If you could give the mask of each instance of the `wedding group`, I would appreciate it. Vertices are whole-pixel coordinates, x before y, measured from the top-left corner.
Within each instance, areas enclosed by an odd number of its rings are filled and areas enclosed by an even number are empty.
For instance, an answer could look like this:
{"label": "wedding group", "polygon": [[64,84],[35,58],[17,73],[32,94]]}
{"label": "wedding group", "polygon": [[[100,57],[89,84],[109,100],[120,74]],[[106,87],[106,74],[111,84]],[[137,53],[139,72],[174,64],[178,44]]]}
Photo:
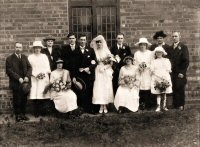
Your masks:
{"label": "wedding group", "polygon": [[155,43],[151,44],[146,37],[138,38],[138,42],[132,48],[125,43],[125,37],[123,33],[119,33],[116,37],[116,44],[109,48],[103,35],[98,35],[89,44],[86,35],[82,34],[77,37],[74,33],[69,33],[67,36],[68,43],[58,47],[54,44],[56,39],[50,35],[46,37],[43,41],[34,41],[31,48],[32,52],[28,57],[23,54],[23,45],[19,42],[15,43],[14,53],[6,58],[6,72],[9,78],[9,84],[13,94],[13,108],[17,123],[18,122],[30,120],[26,115],[26,107],[27,99],[30,99],[33,103],[34,114],[37,118],[46,107],[44,107],[45,103],[52,103],[52,107],[59,113],[69,115],[75,115],[81,109],[83,113],[89,113],[93,114],[102,113],[107,114],[110,110],[109,106],[113,104],[118,113],[136,112],[139,110],[154,110],[157,112],[164,111],[168,111],[167,104],[167,98],[169,94],[173,96],[173,105],[175,109],[184,110],[185,100],[185,88],[187,81],[186,73],[189,65],[189,55],[187,46],[180,41],[181,37],[180,32],[176,31],[171,34],[173,42],[171,46],[165,43],[166,34],[162,31],[157,31],[153,37]]}

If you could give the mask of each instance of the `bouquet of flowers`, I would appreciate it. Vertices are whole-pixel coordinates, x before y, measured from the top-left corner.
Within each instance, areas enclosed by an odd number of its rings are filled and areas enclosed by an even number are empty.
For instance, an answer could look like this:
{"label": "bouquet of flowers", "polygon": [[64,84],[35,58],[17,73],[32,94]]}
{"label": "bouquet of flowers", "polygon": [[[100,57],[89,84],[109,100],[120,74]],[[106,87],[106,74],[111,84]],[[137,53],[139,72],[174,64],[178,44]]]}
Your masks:
{"label": "bouquet of flowers", "polygon": [[170,84],[167,80],[163,79],[159,81],[155,81],[155,82],[154,86],[155,90],[159,90],[161,93],[166,91],[166,90],[170,85]]}
{"label": "bouquet of flowers", "polygon": [[121,77],[119,80],[119,85],[122,86],[129,87],[130,89],[134,86],[135,86],[134,82],[136,81],[136,78],[132,76],[123,76],[125,77]]}
{"label": "bouquet of flowers", "polygon": [[143,62],[139,64],[139,71],[142,72],[147,68],[147,66],[145,62]]}
{"label": "bouquet of flowers", "polygon": [[61,91],[65,91],[71,88],[71,82],[67,82],[66,84],[61,80],[57,80],[53,82],[51,87],[53,91],[60,92]]}
{"label": "bouquet of flowers", "polygon": [[101,61],[104,65],[111,64],[113,60],[112,57],[113,56],[108,56],[101,60]]}
{"label": "bouquet of flowers", "polygon": [[38,79],[44,79],[45,75],[44,73],[40,73],[35,77]]}

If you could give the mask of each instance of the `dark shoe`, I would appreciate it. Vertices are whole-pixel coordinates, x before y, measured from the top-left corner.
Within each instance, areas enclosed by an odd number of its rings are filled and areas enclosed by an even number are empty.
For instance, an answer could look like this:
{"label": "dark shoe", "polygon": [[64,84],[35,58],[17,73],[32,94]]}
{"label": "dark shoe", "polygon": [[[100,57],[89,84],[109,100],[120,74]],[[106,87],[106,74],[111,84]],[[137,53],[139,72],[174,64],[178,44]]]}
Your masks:
{"label": "dark shoe", "polygon": [[23,115],[21,116],[22,120],[27,121],[31,120],[27,117],[28,116]]}
{"label": "dark shoe", "polygon": [[22,122],[23,120],[20,115],[16,115],[16,122]]}

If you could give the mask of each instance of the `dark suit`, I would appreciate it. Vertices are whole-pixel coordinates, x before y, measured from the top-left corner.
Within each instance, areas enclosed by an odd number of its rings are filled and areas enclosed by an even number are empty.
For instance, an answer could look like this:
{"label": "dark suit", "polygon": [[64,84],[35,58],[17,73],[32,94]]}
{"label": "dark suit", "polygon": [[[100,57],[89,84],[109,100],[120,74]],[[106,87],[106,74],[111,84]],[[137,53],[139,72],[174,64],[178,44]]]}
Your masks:
{"label": "dark suit", "polygon": [[[93,90],[93,86],[95,78],[95,71],[96,63],[91,64],[93,63],[92,62],[96,61],[96,56],[94,51],[92,48],[86,47],[84,48],[84,52],[81,51],[80,47],[78,47],[74,52],[74,65],[75,69],[74,76],[77,77],[81,78],[85,83],[86,85],[86,90],[82,91],[78,93],[78,105],[84,108],[85,111],[90,113],[98,111],[98,107],[93,105],[92,102]],[[79,68],[88,68],[89,66],[90,73],[91,74],[89,74],[85,72],[81,72],[80,73]]]}
{"label": "dark suit", "polygon": [[114,93],[116,93],[118,86],[118,80],[120,68],[124,65],[123,60],[125,57],[131,55],[130,47],[127,45],[123,44],[122,47],[123,48],[118,48],[117,44],[116,43],[113,47],[112,45],[111,52],[114,56],[118,55],[121,59],[119,63],[114,63],[113,67],[114,71],[113,78],[113,87]]}
{"label": "dark suit", "polygon": [[[173,44],[172,46],[170,46],[169,54],[169,58],[171,62],[172,66],[172,75],[173,93],[173,101],[174,107],[177,107],[184,106],[185,102],[185,86],[187,82],[186,74],[188,66],[189,66],[189,54],[187,46],[180,42],[174,50]],[[184,75],[184,77],[183,78],[179,78],[178,75],[180,73]]]}
{"label": "dark suit", "polygon": [[69,44],[67,45],[63,45],[61,49],[61,57],[64,62],[64,69],[65,69],[69,70],[70,74],[70,77],[73,78],[74,76],[75,69],[74,64],[75,58],[74,60],[75,56],[75,52],[74,54],[75,50],[79,47],[76,45],[75,44],[75,48],[76,49],[72,50],[70,45]]}
{"label": "dark suit", "polygon": [[29,81],[30,81],[31,74],[32,70],[31,66],[26,56],[22,54],[20,59],[15,55],[17,54],[13,54],[8,57],[7,56],[6,63],[6,72],[9,77],[9,85],[10,87],[13,91],[13,103],[14,111],[16,115],[21,114],[25,114],[25,110],[27,99],[27,95],[23,94],[21,87],[21,85],[19,81],[20,78],[24,79],[24,77],[28,77]]}
{"label": "dark suit", "polygon": [[47,55],[48,59],[50,64],[51,70],[52,71],[56,69],[56,60],[57,62],[58,58],[61,58],[60,48],[57,46],[53,46],[52,49],[51,55],[48,49],[46,48],[41,50],[41,53],[43,53]]}

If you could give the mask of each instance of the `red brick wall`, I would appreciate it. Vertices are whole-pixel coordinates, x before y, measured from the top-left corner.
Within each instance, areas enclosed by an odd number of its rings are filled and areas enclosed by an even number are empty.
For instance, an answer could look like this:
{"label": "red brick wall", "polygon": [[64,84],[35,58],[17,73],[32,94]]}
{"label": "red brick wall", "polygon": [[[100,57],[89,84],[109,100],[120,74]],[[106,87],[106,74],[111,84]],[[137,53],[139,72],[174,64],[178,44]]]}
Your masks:
{"label": "red brick wall", "polygon": [[[200,0],[120,0],[120,18],[121,24],[120,28],[122,32],[124,32],[126,36],[126,40],[132,48],[139,37],[145,36],[153,43],[152,37],[154,32],[162,29],[168,33],[167,43],[171,44],[170,33],[171,35],[172,30],[176,30],[181,31],[183,41],[188,45],[190,54],[190,64],[188,72],[188,80],[187,91],[186,91],[188,103],[193,103],[199,102],[200,98],[200,31]],[[68,18],[68,0],[0,0],[0,111],[5,111],[10,109],[11,97],[11,93],[8,87],[8,78],[5,74],[5,60],[7,56],[13,52],[13,48],[14,42],[19,41],[24,44],[24,50],[27,55],[31,52],[29,45],[36,39],[40,39],[50,34],[54,35],[59,40],[65,36],[68,32],[69,25]]]}
{"label": "red brick wall", "polygon": [[181,32],[182,39],[181,40],[188,45],[190,54],[190,64],[188,72],[188,82],[186,91],[187,99],[187,103],[197,104],[197,102],[200,107],[200,1],[198,0],[120,0],[121,29],[121,31],[125,33],[127,42],[132,46],[137,42],[139,38],[143,36],[148,38],[153,43],[152,37],[156,31],[163,30],[168,34],[166,41],[169,44],[171,44],[171,34],[173,30],[177,30]]}
{"label": "red brick wall", "polygon": [[68,0],[0,0],[0,111],[5,111],[9,110],[12,95],[8,87],[8,78],[5,73],[5,59],[9,54],[13,53],[14,47],[14,42],[18,41],[23,43],[24,47],[24,51],[27,55],[31,51],[29,47],[35,39],[40,39],[50,34],[54,35],[58,40],[64,37],[68,32]]}

